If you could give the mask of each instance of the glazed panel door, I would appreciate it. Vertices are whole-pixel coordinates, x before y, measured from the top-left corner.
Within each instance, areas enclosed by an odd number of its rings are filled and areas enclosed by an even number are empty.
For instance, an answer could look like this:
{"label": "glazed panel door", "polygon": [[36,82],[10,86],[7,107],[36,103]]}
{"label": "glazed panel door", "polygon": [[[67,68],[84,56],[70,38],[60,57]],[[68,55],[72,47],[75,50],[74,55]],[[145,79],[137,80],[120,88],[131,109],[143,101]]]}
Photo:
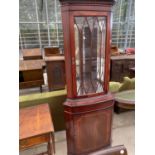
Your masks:
{"label": "glazed panel door", "polygon": [[106,61],[107,57],[106,54],[107,48],[107,44],[108,26],[107,22],[108,18],[107,13],[95,13],[91,12],[86,14],[81,11],[81,15],[80,16],[78,11],[78,15],[77,17],[76,13],[73,13],[71,20],[72,18],[73,26],[73,36],[72,36],[74,40],[73,42],[72,55],[73,74],[74,88],[74,93],[76,97],[93,96],[97,94],[101,94],[105,93],[106,89],[105,81],[107,80],[106,73],[106,67],[107,62]]}

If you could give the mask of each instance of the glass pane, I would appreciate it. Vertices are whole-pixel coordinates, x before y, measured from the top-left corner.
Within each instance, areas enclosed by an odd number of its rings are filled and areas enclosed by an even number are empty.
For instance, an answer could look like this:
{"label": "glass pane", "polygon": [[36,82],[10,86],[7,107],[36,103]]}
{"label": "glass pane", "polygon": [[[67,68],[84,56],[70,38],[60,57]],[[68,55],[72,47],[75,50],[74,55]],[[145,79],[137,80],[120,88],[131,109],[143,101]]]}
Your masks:
{"label": "glass pane", "polygon": [[49,22],[53,21],[51,22],[55,21],[55,15],[56,17],[55,12],[56,14],[55,10],[55,7],[56,3],[55,5],[55,0],[47,0],[47,4],[48,18],[49,18],[48,20]]}
{"label": "glass pane", "polygon": [[75,48],[76,68],[76,77],[77,91],[77,95],[79,96],[96,93],[100,93],[104,91],[103,85],[104,79],[104,72],[105,52],[105,47],[106,27],[106,18],[104,17],[75,17],[74,23],[75,37]]}
{"label": "glass pane", "polygon": [[47,46],[48,46],[48,41],[49,43],[48,36],[48,29],[47,31],[48,27],[47,29],[47,24],[39,24],[40,28],[40,36],[42,47]]}
{"label": "glass pane", "polygon": [[20,14],[19,18],[20,22],[35,22],[37,21],[36,14],[36,10],[35,1],[33,0],[20,0],[19,3],[19,16]]}
{"label": "glass pane", "polygon": [[28,24],[20,24],[20,28],[21,38],[23,46],[23,48],[38,48],[40,47],[39,42],[38,26],[39,25],[35,24],[30,23]]}
{"label": "glass pane", "polygon": [[58,46],[58,42],[57,31],[57,24],[55,23],[56,24],[50,23],[49,28],[50,26],[50,37],[52,46]]}
{"label": "glass pane", "polygon": [[57,9],[56,7],[57,11],[57,21],[60,22],[62,21],[61,14],[61,7],[60,2],[61,1],[57,0],[57,6],[56,4]]}
{"label": "glass pane", "polygon": [[48,2],[41,0],[37,0],[36,3],[37,1],[37,6],[38,20],[40,22],[46,22],[47,21],[46,8],[46,3]]}

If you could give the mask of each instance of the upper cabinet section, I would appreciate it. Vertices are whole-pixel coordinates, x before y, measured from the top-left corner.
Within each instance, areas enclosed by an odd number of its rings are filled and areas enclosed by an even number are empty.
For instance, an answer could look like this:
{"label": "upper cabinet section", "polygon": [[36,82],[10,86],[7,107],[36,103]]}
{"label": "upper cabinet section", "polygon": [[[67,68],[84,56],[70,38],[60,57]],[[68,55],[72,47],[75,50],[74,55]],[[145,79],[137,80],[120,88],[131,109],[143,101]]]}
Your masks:
{"label": "upper cabinet section", "polygon": [[92,16],[87,16],[83,17],[75,17],[74,19],[75,47],[75,52],[76,72],[76,92],[77,96],[80,96],[92,94],[104,92],[104,88],[105,62],[105,56],[106,36],[106,18],[104,17]]}
{"label": "upper cabinet section", "polygon": [[114,1],[112,0],[60,0],[61,4],[62,18],[63,29],[64,39],[64,47],[65,59],[66,71],[67,93],[67,98],[78,98],[95,96],[108,93],[108,87],[110,70],[110,51],[111,29],[111,23],[110,25],[111,17],[111,11]]}

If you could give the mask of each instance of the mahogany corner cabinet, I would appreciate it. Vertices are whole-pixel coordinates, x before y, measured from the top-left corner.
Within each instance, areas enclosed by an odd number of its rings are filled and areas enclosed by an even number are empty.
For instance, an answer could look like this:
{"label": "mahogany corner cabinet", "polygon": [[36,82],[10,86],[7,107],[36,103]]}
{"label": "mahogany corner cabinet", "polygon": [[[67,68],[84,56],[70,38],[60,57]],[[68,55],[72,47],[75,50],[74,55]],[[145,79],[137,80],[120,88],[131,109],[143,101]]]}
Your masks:
{"label": "mahogany corner cabinet", "polygon": [[109,78],[110,74],[110,54],[111,32],[111,20],[112,6],[115,1],[113,0],[60,0],[61,4],[62,19],[64,39],[65,66],[66,70],[67,94],[67,99],[64,105],[64,110],[66,127],[67,143],[67,155],[86,155],[100,150],[111,145],[111,130],[113,109],[114,103],[114,99],[112,95],[108,92]]}

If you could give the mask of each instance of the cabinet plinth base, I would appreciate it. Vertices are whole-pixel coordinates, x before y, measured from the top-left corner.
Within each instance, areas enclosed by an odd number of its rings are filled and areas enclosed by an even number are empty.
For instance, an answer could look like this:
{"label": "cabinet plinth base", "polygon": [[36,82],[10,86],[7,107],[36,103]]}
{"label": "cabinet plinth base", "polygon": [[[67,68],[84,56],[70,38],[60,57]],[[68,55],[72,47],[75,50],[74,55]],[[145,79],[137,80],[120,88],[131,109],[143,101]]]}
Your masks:
{"label": "cabinet plinth base", "polygon": [[84,99],[73,99],[75,100],[67,99],[67,100],[64,104],[64,109],[66,126],[67,146],[68,151],[68,155],[86,155],[95,151],[97,151],[105,147],[110,146],[111,142],[111,134],[112,116],[113,112],[114,100],[113,96],[111,94],[107,94],[105,95],[98,96],[96,97],[92,97]]}

